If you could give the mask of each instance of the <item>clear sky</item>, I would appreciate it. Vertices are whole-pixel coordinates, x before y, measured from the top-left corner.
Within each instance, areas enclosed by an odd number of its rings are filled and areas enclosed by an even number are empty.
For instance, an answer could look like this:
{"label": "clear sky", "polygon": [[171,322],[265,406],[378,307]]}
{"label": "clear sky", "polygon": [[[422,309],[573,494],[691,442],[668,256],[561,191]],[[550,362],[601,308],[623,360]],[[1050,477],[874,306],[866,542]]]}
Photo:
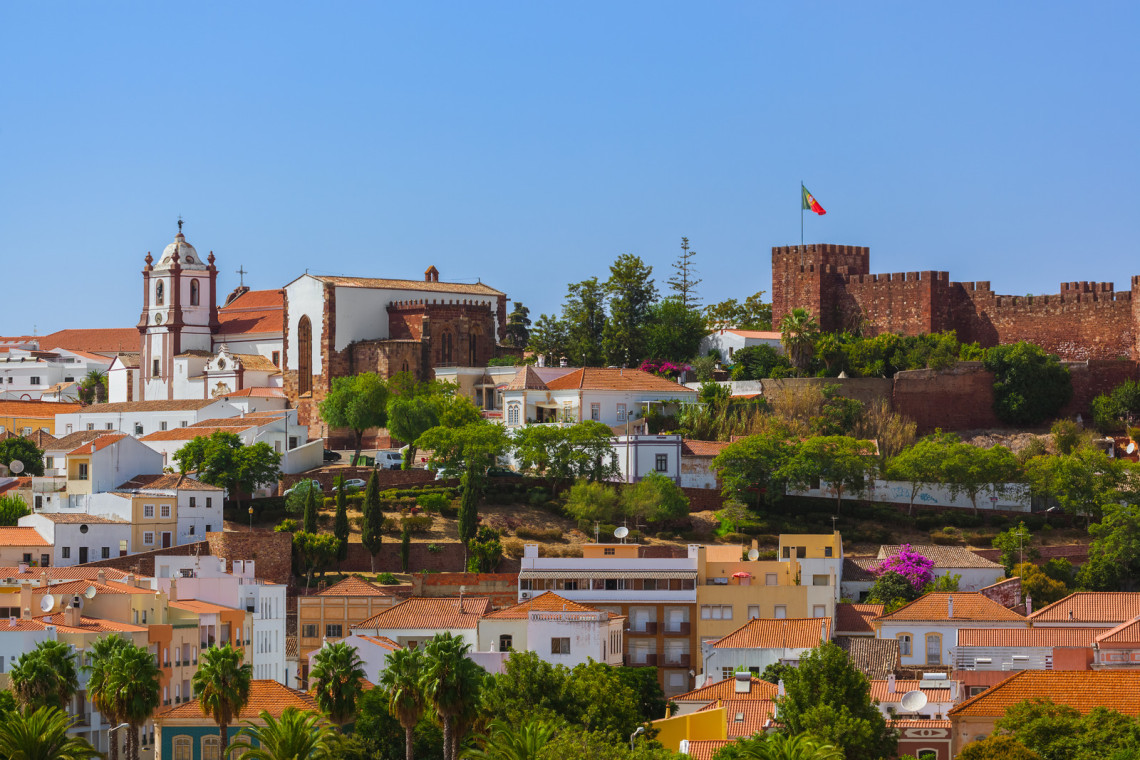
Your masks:
{"label": "clear sky", "polygon": [[806,220],[806,240],[871,246],[873,271],[949,270],[954,280],[989,279],[999,293],[1055,293],[1061,280],[1111,280],[1122,290],[1137,273],[1140,77],[1136,59],[1140,4],[1083,2],[481,2],[1,3],[0,19],[0,335],[81,327],[133,326],[141,308],[141,259],[171,242],[181,213],[189,242],[218,256],[222,294],[235,287],[240,264],[254,288],[280,287],[304,272],[416,278],[433,263],[446,281],[485,281],[540,313],[558,308],[568,282],[601,275],[617,255],[631,251],[652,264],[661,285],[684,234],[697,252],[705,302],[770,290],[770,247],[799,242],[801,179],[829,212]]}

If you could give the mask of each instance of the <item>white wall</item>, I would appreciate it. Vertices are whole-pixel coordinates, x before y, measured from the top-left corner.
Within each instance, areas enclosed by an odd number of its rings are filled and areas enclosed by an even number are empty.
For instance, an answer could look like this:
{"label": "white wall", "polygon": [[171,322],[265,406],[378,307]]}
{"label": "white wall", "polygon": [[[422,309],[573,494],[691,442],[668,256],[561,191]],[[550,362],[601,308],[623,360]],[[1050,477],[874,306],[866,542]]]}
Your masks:
{"label": "white wall", "polygon": [[57,523],[42,514],[33,514],[19,518],[18,526],[34,527],[45,540],[54,545],[52,563],[55,567],[68,567],[81,563],[80,549],[85,547],[88,551],[87,562],[103,559],[103,548],[108,548],[108,557],[120,557],[121,542],[125,541],[128,554],[133,550],[130,543],[132,527],[130,523]]}
{"label": "white wall", "polygon": [[288,369],[295,370],[299,367],[298,355],[297,325],[303,316],[308,316],[312,327],[312,347],[311,366],[313,375],[322,374],[321,349],[323,342],[323,326],[324,286],[322,282],[309,275],[304,275],[285,286],[288,316],[287,333],[294,338],[289,341],[285,362]]}
{"label": "white wall", "polygon": [[235,417],[240,415],[240,409],[221,399],[199,409],[176,409],[168,411],[99,411],[98,406],[89,407],[78,412],[56,415],[56,436],[61,437],[69,433],[86,430],[88,425],[94,425],[91,429],[116,431],[135,435],[135,425],[142,425],[144,435],[161,430],[164,421],[168,429],[183,427],[206,419]]}
{"label": "white wall", "polygon": [[[977,506],[979,510],[997,510],[1031,512],[1031,503],[1027,487],[1023,484],[1009,483],[1004,493],[997,494],[996,502],[992,500],[993,493],[987,490],[978,495]],[[912,486],[909,482],[874,480],[860,497],[879,502],[909,505]],[[914,500],[916,508],[922,505],[974,509],[967,495],[961,494],[951,499],[949,488],[937,485],[922,488]],[[789,490],[788,494],[835,499],[835,492],[828,483],[822,481],[819,489]]]}
{"label": "white wall", "polygon": [[[681,435],[618,435],[613,440],[613,449],[617,459],[620,480],[631,483],[639,481],[651,472],[667,476],[676,482],[680,480],[681,454]],[[667,469],[659,472],[656,468],[656,459],[659,454],[667,457]]]}
{"label": "white wall", "polygon": [[90,480],[91,494],[113,490],[130,479],[143,474],[161,474],[163,467],[162,457],[153,450],[132,437],[125,437],[91,455]]}

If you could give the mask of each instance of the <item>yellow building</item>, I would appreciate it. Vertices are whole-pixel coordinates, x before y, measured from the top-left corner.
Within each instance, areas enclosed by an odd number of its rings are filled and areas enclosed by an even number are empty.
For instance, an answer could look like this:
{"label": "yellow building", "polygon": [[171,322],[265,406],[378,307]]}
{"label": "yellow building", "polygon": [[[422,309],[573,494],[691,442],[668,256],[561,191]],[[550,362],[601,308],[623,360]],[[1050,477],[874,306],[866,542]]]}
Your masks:
{"label": "yellow building", "polygon": [[24,563],[30,567],[49,566],[52,553],[52,544],[44,539],[33,527],[0,527],[0,566],[18,566]]}
{"label": "yellow building", "polygon": [[173,494],[168,495],[153,493],[141,494],[115,490],[112,494],[130,503],[131,545],[138,551],[147,551],[161,547],[168,547],[176,543],[178,534],[177,507],[177,497]]}
{"label": "yellow building", "polygon": [[50,434],[55,435],[55,414],[67,414],[79,411],[82,405],[78,403],[33,401],[29,400],[0,400],[0,433],[7,432],[28,436],[37,431],[45,431]]}
{"label": "yellow building", "polygon": [[297,597],[297,611],[299,634],[299,655],[302,671],[299,675],[303,682],[307,675],[308,654],[321,647],[325,638],[335,641],[348,636],[352,625],[362,622],[391,607],[402,599],[392,593],[358,577],[350,576],[314,595]]}

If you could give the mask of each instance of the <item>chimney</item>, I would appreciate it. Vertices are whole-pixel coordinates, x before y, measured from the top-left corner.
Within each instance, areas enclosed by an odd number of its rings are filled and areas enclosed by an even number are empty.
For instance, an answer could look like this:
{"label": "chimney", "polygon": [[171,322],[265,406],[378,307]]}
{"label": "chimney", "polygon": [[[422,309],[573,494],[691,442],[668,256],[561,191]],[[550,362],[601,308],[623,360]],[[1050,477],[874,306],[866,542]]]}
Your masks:
{"label": "chimney", "polygon": [[64,615],[64,624],[69,626],[76,627],[80,626],[80,610],[72,604],[70,604],[65,608]]}
{"label": "chimney", "polygon": [[1033,609],[1033,604],[1031,596],[1026,596],[1025,602],[1026,608],[1026,616],[1031,616]]}
{"label": "chimney", "polygon": [[46,587],[49,585],[46,571],[41,571],[40,578],[40,584],[39,582],[40,587]]}
{"label": "chimney", "polygon": [[948,597],[948,618],[953,620],[954,616],[953,597],[952,595]]}
{"label": "chimney", "polygon": [[748,694],[751,690],[751,673],[747,671],[735,672],[734,681],[734,693],[739,694]]}
{"label": "chimney", "polygon": [[1070,621],[1074,620],[1074,614],[1073,610],[1069,610],[1068,613],[1068,617]]}
{"label": "chimney", "polygon": [[32,588],[30,584],[26,583],[21,583],[20,592],[20,601],[21,617],[26,619],[31,617],[30,611],[32,604]]}
{"label": "chimney", "polygon": [[17,618],[14,616],[10,616],[9,619],[9,627],[16,627],[16,622]]}
{"label": "chimney", "polygon": [[100,568],[97,572],[96,578],[99,583],[104,584],[106,583],[106,574],[104,569]]}
{"label": "chimney", "polygon": [[124,580],[124,584],[130,586],[136,586],[135,580],[135,576],[132,574],[127,574]]}
{"label": "chimney", "polygon": [[178,602],[176,578],[171,578],[168,592],[168,602]]}
{"label": "chimney", "polygon": [[896,693],[896,677],[893,672],[887,675],[887,692],[891,694]]}
{"label": "chimney", "polygon": [[26,562],[19,562],[18,565],[18,571],[20,574],[24,574],[28,572],[29,566]]}
{"label": "chimney", "polygon": [[785,684],[783,679],[779,679],[777,684],[778,688],[778,696],[786,696]]}

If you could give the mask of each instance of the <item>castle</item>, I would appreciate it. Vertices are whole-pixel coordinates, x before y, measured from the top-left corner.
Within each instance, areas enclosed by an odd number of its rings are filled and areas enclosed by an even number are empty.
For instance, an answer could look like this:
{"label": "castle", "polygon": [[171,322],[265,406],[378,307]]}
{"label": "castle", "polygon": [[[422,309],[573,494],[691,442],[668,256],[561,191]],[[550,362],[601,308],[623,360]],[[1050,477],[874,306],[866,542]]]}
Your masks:
{"label": "castle", "polygon": [[996,295],[988,281],[965,283],[951,281],[947,272],[927,271],[870,275],[870,253],[867,247],[817,244],[772,248],[772,293],[774,326],[793,308],[804,308],[816,317],[823,331],[861,330],[864,335],[892,332],[910,335],[954,329],[962,342],[976,342],[984,347],[1026,340],[1066,360],[1138,358],[1137,339],[1140,334],[1140,277],[1131,277],[1131,290],[1116,292],[1112,283],[1062,282],[1060,294],[1040,296]]}

